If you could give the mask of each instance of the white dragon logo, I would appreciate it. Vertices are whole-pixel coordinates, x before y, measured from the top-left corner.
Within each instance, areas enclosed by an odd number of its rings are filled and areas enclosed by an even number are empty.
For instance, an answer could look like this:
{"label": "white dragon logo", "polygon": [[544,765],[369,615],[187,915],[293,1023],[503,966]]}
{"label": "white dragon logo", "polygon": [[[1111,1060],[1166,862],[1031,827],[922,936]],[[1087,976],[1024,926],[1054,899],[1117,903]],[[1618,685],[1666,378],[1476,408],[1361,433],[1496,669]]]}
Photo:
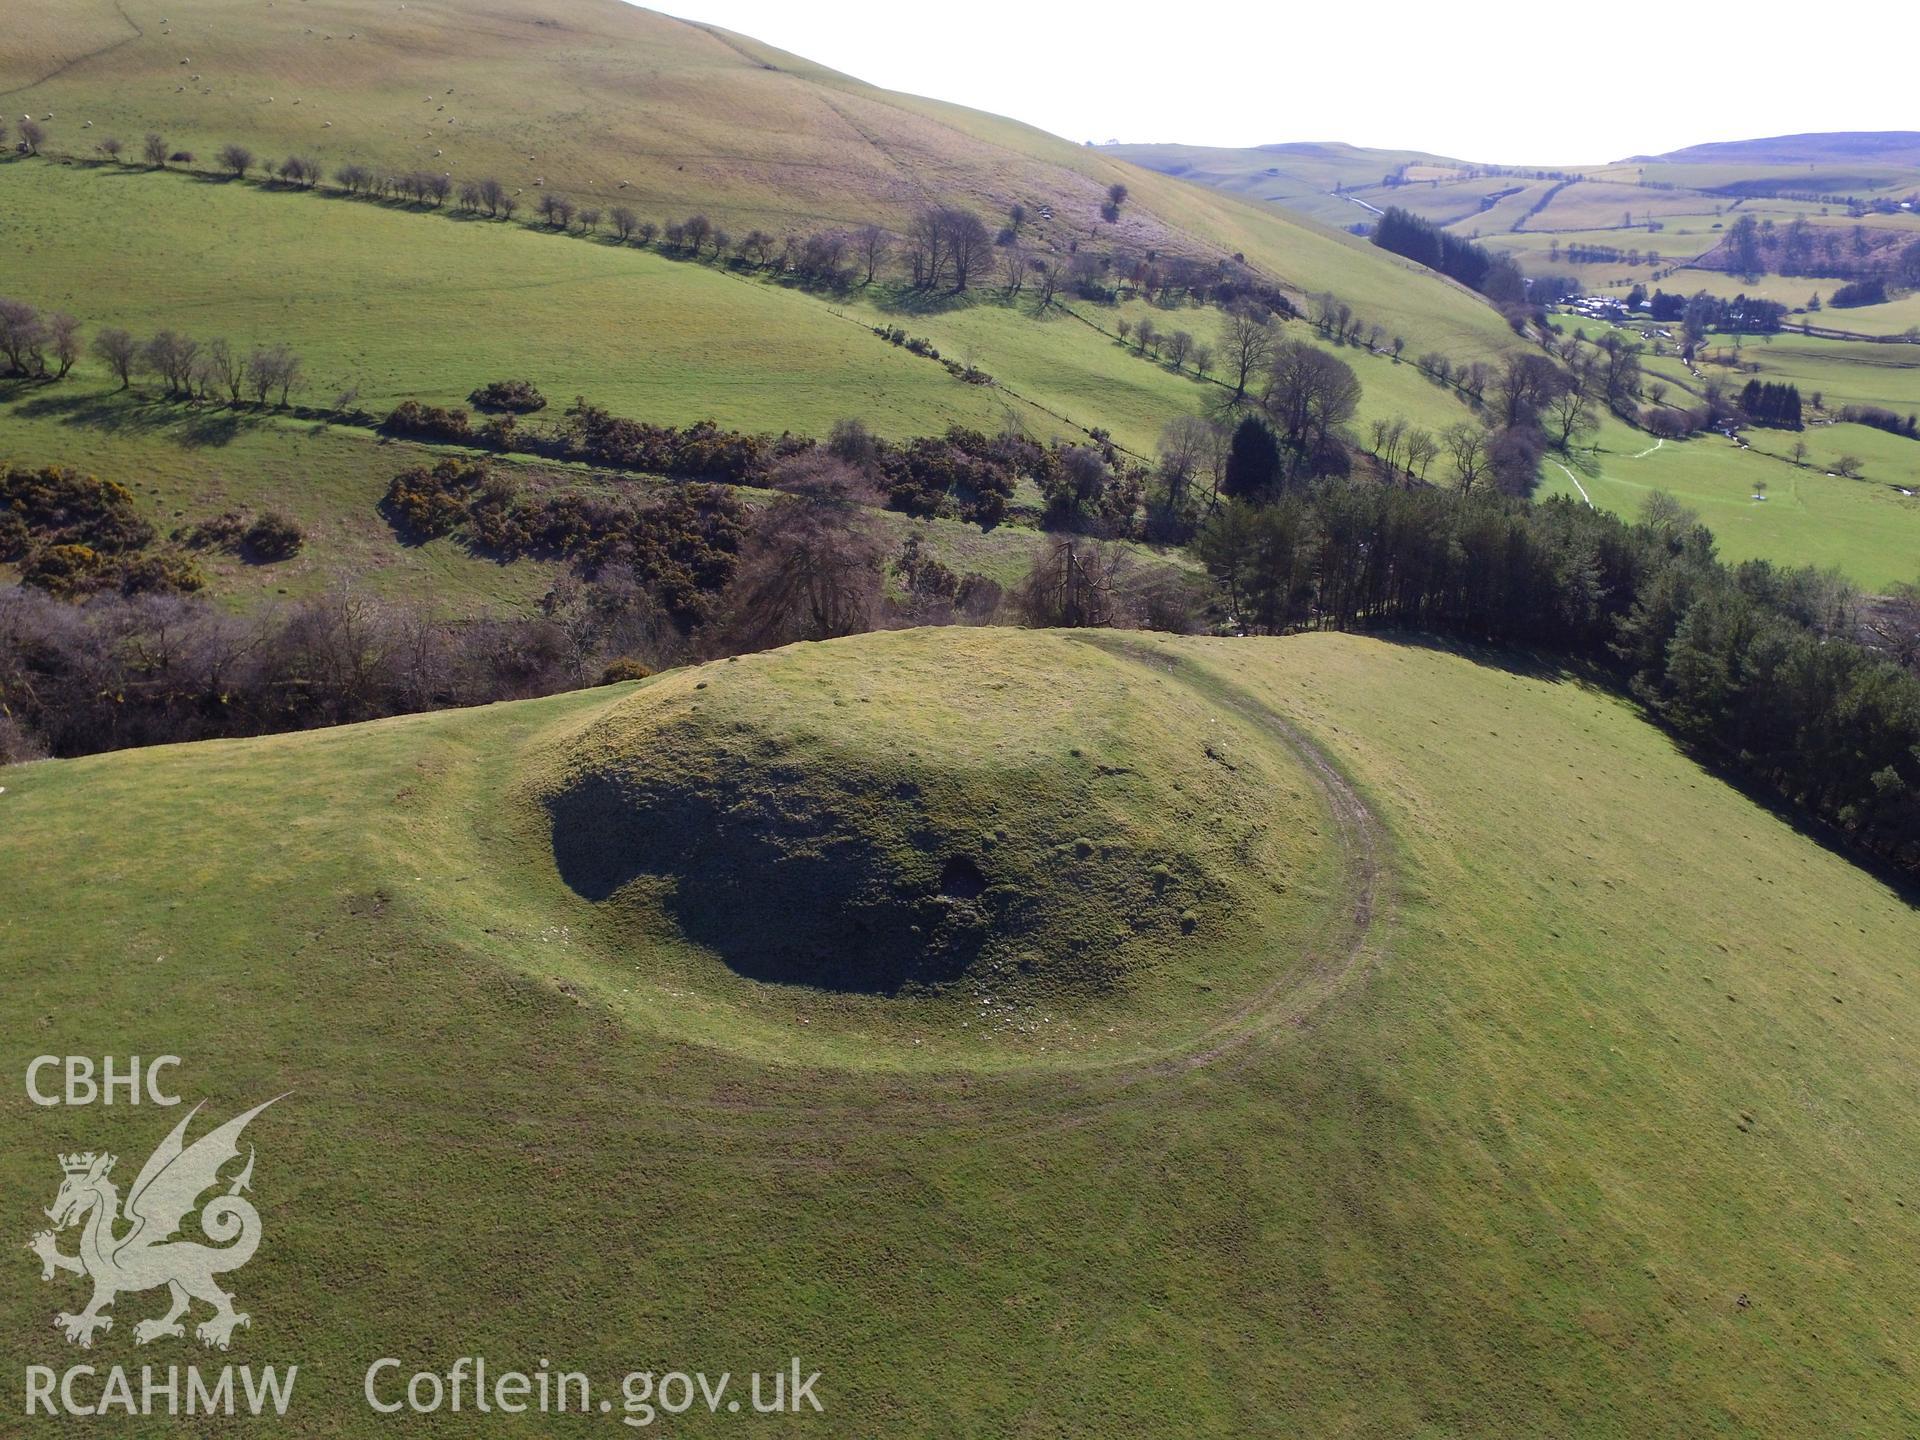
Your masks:
{"label": "white dragon logo", "polygon": [[[221,1289],[214,1277],[241,1267],[254,1255],[261,1233],[259,1214],[239,1192],[250,1189],[254,1153],[226,1192],[211,1199],[199,1211],[200,1228],[216,1245],[173,1239],[200,1196],[219,1182],[219,1168],[239,1156],[238,1139],[247,1124],[282,1095],[242,1114],[185,1147],[184,1132],[201,1107],[197,1104],[156,1149],[131,1185],[122,1218],[118,1187],[108,1179],[117,1157],[104,1152],[58,1156],[65,1176],[52,1207],[44,1212],[54,1227],[37,1233],[26,1247],[42,1261],[42,1281],[52,1281],[57,1270],[87,1275],[95,1289],[83,1312],[57,1314],[54,1322],[70,1342],[90,1348],[95,1332],[111,1331],[113,1318],[101,1313],[119,1294],[169,1286],[172,1304],[164,1317],[139,1321],[134,1328],[136,1344],[185,1335],[180,1320],[194,1298],[214,1306],[214,1316],[196,1326],[195,1334],[205,1345],[228,1349],[235,1326],[250,1326],[250,1316],[233,1308],[233,1296]],[[82,1222],[78,1254],[63,1254],[56,1247],[55,1232]],[[132,1224],[125,1234],[115,1235],[123,1219]]]}

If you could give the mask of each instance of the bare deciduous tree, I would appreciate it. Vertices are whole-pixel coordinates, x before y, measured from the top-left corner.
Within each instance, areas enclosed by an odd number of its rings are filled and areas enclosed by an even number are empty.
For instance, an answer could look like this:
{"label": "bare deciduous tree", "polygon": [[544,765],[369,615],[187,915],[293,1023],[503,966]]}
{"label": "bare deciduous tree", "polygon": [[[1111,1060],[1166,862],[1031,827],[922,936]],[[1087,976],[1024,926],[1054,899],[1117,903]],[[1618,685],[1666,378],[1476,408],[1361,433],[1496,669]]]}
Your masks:
{"label": "bare deciduous tree", "polygon": [[225,390],[231,403],[236,406],[242,402],[247,378],[245,357],[231,347],[225,338],[215,338],[207,344],[203,357],[214,385]]}
{"label": "bare deciduous tree", "polygon": [[139,346],[132,334],[123,328],[110,327],[97,332],[92,343],[92,352],[119,380],[121,389],[128,389],[138,358]]}
{"label": "bare deciduous tree", "polygon": [[47,326],[36,307],[27,302],[0,297],[0,356],[5,358],[10,373],[17,375],[43,375],[45,366],[44,354],[48,336]]}
{"label": "bare deciduous tree", "polygon": [[1028,261],[1023,249],[1017,244],[1006,244],[999,249],[999,269],[1002,281],[1002,295],[1010,301],[1019,295],[1027,279]]}
{"label": "bare deciduous tree", "polygon": [[863,266],[863,283],[867,285],[873,284],[880,266],[885,262],[890,248],[891,238],[886,231],[875,225],[870,224],[861,228],[854,237],[855,250]]}
{"label": "bare deciduous tree", "polygon": [[160,379],[170,395],[177,397],[191,393],[194,369],[199,356],[199,343],[172,330],[162,330],[148,340],[141,349],[141,367]]}
{"label": "bare deciduous tree", "polygon": [[1406,463],[1408,472],[1425,481],[1431,463],[1439,453],[1440,443],[1432,433],[1424,429],[1414,428],[1408,435],[1406,443]]}
{"label": "bare deciduous tree", "polygon": [[1463,493],[1470,492],[1485,473],[1490,462],[1488,432],[1479,425],[1463,421],[1448,427],[1440,436],[1440,443],[1452,461],[1456,484]]}
{"label": "bare deciduous tree", "polygon": [[1234,385],[1235,400],[1245,398],[1251,378],[1271,362],[1277,338],[1273,324],[1265,312],[1252,305],[1240,305],[1229,310],[1220,342],[1223,369]]}
{"label": "bare deciduous tree", "polygon": [[54,378],[64,378],[72,369],[82,351],[79,321],[72,315],[60,312],[55,312],[47,316],[48,348],[56,368]]}
{"label": "bare deciduous tree", "polygon": [[287,345],[281,344],[270,347],[256,346],[247,356],[245,364],[245,382],[256,403],[264,404],[275,394],[281,407],[287,406],[291,392],[303,383],[301,359]]}
{"label": "bare deciduous tree", "polygon": [[953,289],[955,293],[963,292],[970,284],[972,276],[986,265],[991,245],[991,238],[985,224],[972,212],[950,207],[945,211],[945,224],[949,254],[954,278]]}
{"label": "bare deciduous tree", "polygon": [[1123,587],[1130,567],[1127,552],[1119,546],[1068,534],[1040,546],[1027,576],[1015,592],[1014,601],[1028,625],[1071,628],[1115,625],[1123,608]]}
{"label": "bare deciduous tree", "polygon": [[1051,307],[1069,275],[1068,266],[1057,257],[1035,261],[1035,287],[1038,298],[1039,309],[1043,311]]}
{"label": "bare deciduous tree", "polygon": [[767,509],[748,544],[726,598],[724,630],[735,645],[748,649],[766,648],[799,640],[820,640],[858,633],[871,628],[882,594],[884,550],[867,504],[876,497],[868,481],[852,466],[827,452],[810,452],[787,461],[775,472],[774,485],[786,493]]}

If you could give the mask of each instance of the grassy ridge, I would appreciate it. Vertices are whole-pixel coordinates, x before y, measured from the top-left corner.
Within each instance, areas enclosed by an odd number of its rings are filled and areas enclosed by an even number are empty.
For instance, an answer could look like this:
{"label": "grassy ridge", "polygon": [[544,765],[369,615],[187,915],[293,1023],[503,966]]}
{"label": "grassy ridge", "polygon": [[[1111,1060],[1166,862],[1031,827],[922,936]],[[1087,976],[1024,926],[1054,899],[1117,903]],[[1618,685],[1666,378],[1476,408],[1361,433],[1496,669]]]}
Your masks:
{"label": "grassy ridge", "polygon": [[[623,200],[657,219],[703,210],[737,231],[754,224],[785,230],[876,222],[899,230],[930,200],[965,204],[995,218],[1017,201],[1056,218],[1033,223],[1034,241],[1063,253],[1073,241],[1239,254],[1298,288],[1365,296],[1422,347],[1457,350],[1465,360],[1507,345],[1497,318],[1473,297],[1315,225],[1139,169],[1013,121],[945,103],[890,93],[742,36],[607,0],[534,0],[505,13],[464,0],[396,7],[373,0],[307,0],[296,8],[236,7],[221,0],[130,0],[121,20],[102,0],[56,0],[26,36],[0,35],[0,70],[31,74],[50,47],[83,55],[104,30],[122,42],[14,94],[8,103],[53,114],[52,145],[83,153],[107,132],[133,139],[154,125],[204,156],[236,138],[264,154],[313,153],[329,168],[345,160],[495,177],[531,196],[537,181],[605,204]],[[1106,188],[1118,180],[1135,192],[1117,226],[1099,220]]]}
{"label": "grassy ridge", "polygon": [[[884,287],[830,300],[645,250],[346,201],[173,176],[18,163],[0,166],[0,196],[21,207],[31,268],[15,282],[24,298],[144,332],[166,325],[248,341],[284,338],[305,354],[316,399],[358,384],[363,406],[380,411],[403,397],[458,404],[481,378],[531,373],[552,397],[585,393],[621,412],[677,423],[710,417],[740,428],[824,432],[834,419],[860,414],[886,435],[936,433],[952,422],[995,429],[1007,409],[1038,435],[1073,435],[1099,424],[1138,453],[1150,453],[1161,425],[1218,399],[1217,388],[1130,356],[1093,328],[1151,316],[1162,331],[1184,327],[1208,344],[1222,320],[1213,307],[1111,309],[1067,301],[1071,313],[1038,316],[1030,299],[1007,303],[990,291],[958,305]],[[1362,414],[1405,415],[1436,426],[1452,422],[1458,407],[1409,369],[1359,349],[1343,351],[1367,387]],[[979,364],[1001,383],[993,392],[955,382],[941,367],[862,332],[892,324],[931,338],[946,356]],[[142,246],[178,256],[160,280],[128,271],[118,256]],[[1363,303],[1360,313],[1387,326],[1393,311]]]}
{"label": "grassy ridge", "polygon": [[[938,365],[891,347],[799,293],[747,283],[714,268],[511,225],[420,216],[323,195],[267,194],[252,187],[172,175],[17,163],[0,167],[0,199],[23,217],[16,249],[24,264],[13,285],[26,299],[143,333],[165,326],[242,343],[286,341],[305,356],[313,396],[323,402],[357,385],[362,407],[378,411],[405,397],[455,404],[485,379],[531,373],[555,397],[585,392],[619,411],[679,424],[708,416],[745,429],[824,431],[836,417],[865,414],[883,434],[924,433],[954,421],[985,425],[1000,402],[954,380]],[[157,270],[127,262],[131,252],[167,256]]]}
{"label": "grassy ridge", "polygon": [[[1088,697],[1165,680],[1202,705],[1245,704],[1295,724],[1352,777],[1389,833],[1368,962],[1312,1014],[1186,1069],[1047,1065],[1017,1029],[970,1041],[972,1014],[906,1010],[874,1036],[902,1058],[938,1038],[944,1063],[900,1074],[843,1063],[828,996],[713,1005],[724,974],[606,948],[545,857],[546,835],[501,794],[533,758],[632,691],[601,692],[261,741],[161,749],[7,771],[0,862],[17,881],[0,933],[14,964],[9,1052],[182,1053],[181,1089],[223,1115],[291,1086],[296,1096],[256,1124],[256,1190],[269,1238],[236,1287],[255,1318],[231,1359],[302,1363],[298,1410],[310,1431],[373,1434],[359,1379],[375,1354],[438,1367],[462,1353],[530,1368],[538,1355],[603,1376],[638,1367],[764,1368],[795,1351],[826,1372],[822,1432],[1245,1432],[1637,1435],[1906,1431],[1920,1419],[1903,1370],[1920,1139],[1906,1085],[1919,1047],[1913,906],[1702,773],[1622,705],[1573,681],[1355,637],[1153,644],[1162,657],[1074,667],[1048,635],[1004,635],[997,664],[1069,665]],[[158,1137],[151,1110],[37,1111],[17,1093],[0,1105],[0,1205],[31,1217],[57,1183],[54,1149],[109,1144],[135,1164]],[[45,1314],[72,1297],[23,1276],[0,1297],[0,1316],[31,1362],[74,1363]],[[880,684],[965,639],[946,633],[839,641]],[[896,704],[907,746],[967,732]],[[149,1309],[136,1298],[90,1362],[131,1361],[125,1327]],[[963,1058],[1027,1047],[1027,1066],[990,1072]],[[1150,744],[1201,746],[1183,720]],[[163,877],[145,861],[160,844],[184,866]],[[800,682],[825,648],[784,659]]]}

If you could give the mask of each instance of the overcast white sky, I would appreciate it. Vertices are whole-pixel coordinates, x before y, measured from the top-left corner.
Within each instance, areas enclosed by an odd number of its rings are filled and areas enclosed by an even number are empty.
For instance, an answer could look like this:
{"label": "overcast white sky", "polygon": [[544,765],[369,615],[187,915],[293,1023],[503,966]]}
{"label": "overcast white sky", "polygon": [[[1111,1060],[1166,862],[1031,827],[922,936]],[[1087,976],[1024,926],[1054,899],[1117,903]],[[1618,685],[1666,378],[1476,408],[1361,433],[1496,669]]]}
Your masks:
{"label": "overcast white sky", "polygon": [[1073,140],[1173,141],[1228,146],[1308,140],[1415,149],[1494,163],[1597,163],[1704,142],[1807,131],[1920,128],[1912,71],[1917,25],[1893,20],[1908,4],[1843,0],[1823,7],[1815,24],[1804,6],[1754,0],[1740,6],[1679,4],[1648,9],[1562,4],[1407,3],[1403,0],[1308,0],[1305,4],[1054,3],[1050,0],[967,0],[957,4],[815,0],[658,0],[652,8],[734,29],[884,87],[945,99],[1021,119]]}

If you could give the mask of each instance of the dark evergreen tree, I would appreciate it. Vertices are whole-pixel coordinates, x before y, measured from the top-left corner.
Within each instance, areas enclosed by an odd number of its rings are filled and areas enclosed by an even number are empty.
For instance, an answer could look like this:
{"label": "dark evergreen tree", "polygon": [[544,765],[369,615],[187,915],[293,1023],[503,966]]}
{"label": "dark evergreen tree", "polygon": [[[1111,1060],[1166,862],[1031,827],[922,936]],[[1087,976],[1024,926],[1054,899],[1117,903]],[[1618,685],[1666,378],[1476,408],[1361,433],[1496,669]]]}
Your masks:
{"label": "dark evergreen tree", "polygon": [[1221,488],[1224,495],[1244,499],[1260,499],[1269,496],[1278,484],[1281,472],[1280,452],[1275,434],[1261,418],[1250,414],[1240,422],[1232,436]]}

